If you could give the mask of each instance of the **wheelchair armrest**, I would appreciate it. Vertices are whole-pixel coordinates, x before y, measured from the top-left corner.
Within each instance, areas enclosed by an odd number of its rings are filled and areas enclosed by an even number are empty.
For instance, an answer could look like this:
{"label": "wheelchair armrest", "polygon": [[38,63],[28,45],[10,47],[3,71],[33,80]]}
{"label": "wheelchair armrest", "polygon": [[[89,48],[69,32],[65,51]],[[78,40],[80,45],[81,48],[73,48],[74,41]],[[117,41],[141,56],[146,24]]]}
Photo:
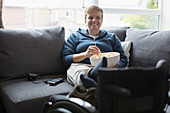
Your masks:
{"label": "wheelchair armrest", "polygon": [[108,84],[104,86],[104,89],[113,94],[117,96],[126,97],[132,96],[131,95],[131,91],[125,88],[122,88],[122,87],[110,84]]}

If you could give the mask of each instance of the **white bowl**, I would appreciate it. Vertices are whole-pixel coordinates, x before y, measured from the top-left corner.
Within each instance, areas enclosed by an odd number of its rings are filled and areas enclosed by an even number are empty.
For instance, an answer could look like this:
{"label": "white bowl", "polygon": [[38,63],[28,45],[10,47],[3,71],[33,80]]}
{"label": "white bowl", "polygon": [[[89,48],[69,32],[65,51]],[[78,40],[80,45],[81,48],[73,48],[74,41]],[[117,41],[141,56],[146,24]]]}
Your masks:
{"label": "white bowl", "polygon": [[104,55],[107,59],[107,67],[112,67],[118,64],[120,59],[120,53],[118,52],[104,52],[106,53],[101,53],[102,55],[102,57],[98,58],[100,57],[96,55],[92,55],[90,58],[91,65],[95,66],[98,65],[98,64],[101,60]]}

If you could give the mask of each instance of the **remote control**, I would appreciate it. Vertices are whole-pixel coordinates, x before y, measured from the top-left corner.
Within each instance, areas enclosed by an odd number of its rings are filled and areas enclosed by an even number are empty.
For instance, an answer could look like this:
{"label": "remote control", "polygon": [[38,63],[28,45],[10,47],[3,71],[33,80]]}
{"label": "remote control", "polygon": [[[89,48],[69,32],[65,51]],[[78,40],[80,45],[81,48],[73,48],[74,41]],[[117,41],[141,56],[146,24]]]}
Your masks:
{"label": "remote control", "polygon": [[65,81],[64,80],[63,78],[58,78],[56,79],[55,79],[48,81],[49,85],[54,86]]}

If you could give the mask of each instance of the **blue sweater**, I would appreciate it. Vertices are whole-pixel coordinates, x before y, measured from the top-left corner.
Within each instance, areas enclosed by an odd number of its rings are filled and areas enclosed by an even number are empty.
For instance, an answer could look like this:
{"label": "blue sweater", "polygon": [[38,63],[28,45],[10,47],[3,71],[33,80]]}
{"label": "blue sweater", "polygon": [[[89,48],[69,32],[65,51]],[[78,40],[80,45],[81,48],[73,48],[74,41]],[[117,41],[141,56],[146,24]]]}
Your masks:
{"label": "blue sweater", "polygon": [[[63,61],[66,69],[68,69],[71,64],[71,63],[75,62],[73,60],[73,55],[78,53],[85,52],[90,45],[95,45],[96,42],[96,46],[102,51],[100,52],[119,52],[120,54],[119,68],[120,67],[126,67],[128,63],[127,57],[126,56],[121,45],[121,43],[117,36],[113,33],[108,33],[108,32],[104,30],[100,30],[100,32],[96,39],[95,40],[89,35],[87,30],[79,29],[76,33],[72,33],[68,38],[64,45],[63,52]],[[85,63],[90,64],[90,62],[89,58],[84,59],[81,63]]]}

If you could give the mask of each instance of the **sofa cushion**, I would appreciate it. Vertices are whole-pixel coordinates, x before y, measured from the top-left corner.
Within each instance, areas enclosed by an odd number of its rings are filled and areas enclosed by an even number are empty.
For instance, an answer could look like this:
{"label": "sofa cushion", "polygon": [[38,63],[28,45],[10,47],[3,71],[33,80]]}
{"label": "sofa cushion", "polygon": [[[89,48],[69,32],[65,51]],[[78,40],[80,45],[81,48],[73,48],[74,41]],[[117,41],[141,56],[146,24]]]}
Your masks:
{"label": "sofa cushion", "polygon": [[121,41],[125,41],[126,35],[126,29],[129,29],[129,27],[119,27],[115,28],[106,28],[106,30],[110,33],[115,33],[120,40]]}
{"label": "sofa cushion", "polygon": [[64,42],[64,28],[62,27],[48,27],[44,28],[24,29],[0,29],[0,81],[5,80],[21,77],[25,77],[27,76],[29,72],[41,74],[47,74],[62,73],[64,72],[64,68],[61,55]]}
{"label": "sofa cushion", "polygon": [[147,30],[133,29],[127,29],[126,34],[127,32],[127,36],[125,40],[127,41],[131,40],[132,42],[131,54],[130,61],[130,65],[133,66],[152,66],[156,65],[157,62],[161,59],[165,59],[170,66],[170,31],[151,31]]}
{"label": "sofa cushion", "polygon": [[6,81],[0,82],[0,96],[1,102],[4,106],[6,111],[9,113],[41,113],[42,107],[44,102],[47,101],[50,96],[56,94],[65,95],[69,93],[73,88],[74,87],[67,82],[66,81],[59,84],[55,86],[51,86],[48,84],[46,84],[42,81],[45,80],[50,80],[58,77],[62,77],[64,75],[54,75],[52,76],[43,76],[43,80],[41,79],[36,80],[38,81],[28,81],[25,79],[24,78]]}

